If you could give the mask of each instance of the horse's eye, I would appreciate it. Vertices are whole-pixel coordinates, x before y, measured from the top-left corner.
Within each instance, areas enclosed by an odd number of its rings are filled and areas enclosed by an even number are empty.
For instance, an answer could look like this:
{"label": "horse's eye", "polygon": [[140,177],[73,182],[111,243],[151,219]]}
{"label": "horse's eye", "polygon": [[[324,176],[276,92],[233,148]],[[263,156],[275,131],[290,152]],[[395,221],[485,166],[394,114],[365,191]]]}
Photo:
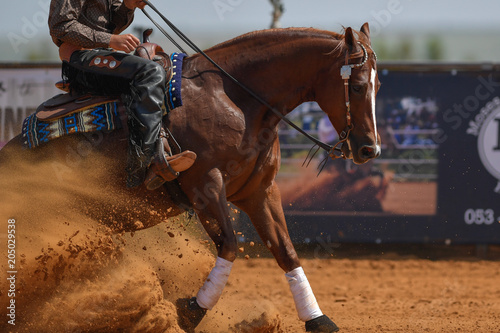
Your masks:
{"label": "horse's eye", "polygon": [[363,86],[361,85],[352,85],[352,89],[353,91],[358,93],[362,92],[363,88]]}

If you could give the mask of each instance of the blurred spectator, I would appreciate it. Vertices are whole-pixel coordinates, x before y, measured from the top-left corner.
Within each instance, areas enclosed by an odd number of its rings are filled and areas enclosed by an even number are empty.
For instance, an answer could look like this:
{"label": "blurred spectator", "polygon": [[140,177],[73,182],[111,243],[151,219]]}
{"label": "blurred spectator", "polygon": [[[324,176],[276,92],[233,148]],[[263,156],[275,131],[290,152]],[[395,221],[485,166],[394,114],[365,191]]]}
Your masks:
{"label": "blurred spectator", "polygon": [[397,143],[404,145],[424,145],[435,144],[430,138],[430,134],[417,134],[414,130],[426,130],[438,128],[437,115],[438,108],[435,101],[429,98],[425,101],[412,97],[406,97],[396,101],[386,101],[386,106],[384,113],[388,126],[393,129],[398,130],[403,130],[407,132],[402,134],[398,133],[394,133],[394,138]]}
{"label": "blurred spectator", "polygon": [[312,129],[311,124],[312,126],[313,120],[313,116],[309,114],[305,114],[302,119],[302,129],[306,131],[308,131]]}
{"label": "blurred spectator", "polygon": [[327,115],[325,115],[319,120],[318,125],[318,134],[320,141],[331,144],[332,143],[337,140],[338,136],[336,131],[334,127],[331,123]]}

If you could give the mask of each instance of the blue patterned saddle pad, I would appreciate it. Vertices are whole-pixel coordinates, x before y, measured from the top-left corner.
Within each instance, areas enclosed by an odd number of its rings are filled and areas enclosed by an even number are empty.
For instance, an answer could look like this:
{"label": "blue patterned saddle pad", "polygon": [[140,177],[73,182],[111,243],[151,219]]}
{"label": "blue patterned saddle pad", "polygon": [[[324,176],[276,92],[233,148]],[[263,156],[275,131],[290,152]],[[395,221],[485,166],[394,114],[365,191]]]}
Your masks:
{"label": "blue patterned saddle pad", "polygon": [[87,109],[67,115],[51,121],[45,121],[39,120],[35,114],[30,115],[23,121],[22,134],[24,146],[31,149],[37,147],[42,144],[66,135],[77,133],[85,133],[99,131],[110,131],[123,128],[122,121],[120,118],[119,109],[120,102],[115,101],[91,107]]}

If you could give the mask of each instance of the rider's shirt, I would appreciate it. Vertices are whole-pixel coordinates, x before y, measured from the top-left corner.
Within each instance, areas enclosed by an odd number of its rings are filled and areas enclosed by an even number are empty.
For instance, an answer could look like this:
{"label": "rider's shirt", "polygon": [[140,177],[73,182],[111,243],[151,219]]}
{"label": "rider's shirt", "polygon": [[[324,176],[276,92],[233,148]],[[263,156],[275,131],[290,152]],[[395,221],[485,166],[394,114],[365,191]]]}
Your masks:
{"label": "rider's shirt", "polygon": [[87,48],[91,49],[101,47],[108,47],[112,34],[119,34],[131,24],[134,11],[129,9],[119,0],[52,0],[50,5],[49,22],[50,33],[55,44],[60,47],[63,43],[68,43],[83,48]]}

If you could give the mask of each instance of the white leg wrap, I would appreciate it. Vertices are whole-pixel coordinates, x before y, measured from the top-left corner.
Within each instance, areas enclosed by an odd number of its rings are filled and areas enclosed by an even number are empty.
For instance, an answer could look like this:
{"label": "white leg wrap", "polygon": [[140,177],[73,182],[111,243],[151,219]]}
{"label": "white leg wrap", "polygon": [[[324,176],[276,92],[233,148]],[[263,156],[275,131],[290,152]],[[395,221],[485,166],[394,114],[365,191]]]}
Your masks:
{"label": "white leg wrap", "polygon": [[219,299],[225,286],[226,286],[228,279],[233,263],[222,258],[218,257],[214,266],[201,289],[199,291],[197,295],[197,302],[200,307],[206,309],[211,310],[215,305]]}
{"label": "white leg wrap", "polygon": [[323,315],[320,309],[309,283],[302,267],[299,267],[285,274],[290,286],[291,291],[293,296],[297,312],[300,319],[305,322],[314,319]]}

